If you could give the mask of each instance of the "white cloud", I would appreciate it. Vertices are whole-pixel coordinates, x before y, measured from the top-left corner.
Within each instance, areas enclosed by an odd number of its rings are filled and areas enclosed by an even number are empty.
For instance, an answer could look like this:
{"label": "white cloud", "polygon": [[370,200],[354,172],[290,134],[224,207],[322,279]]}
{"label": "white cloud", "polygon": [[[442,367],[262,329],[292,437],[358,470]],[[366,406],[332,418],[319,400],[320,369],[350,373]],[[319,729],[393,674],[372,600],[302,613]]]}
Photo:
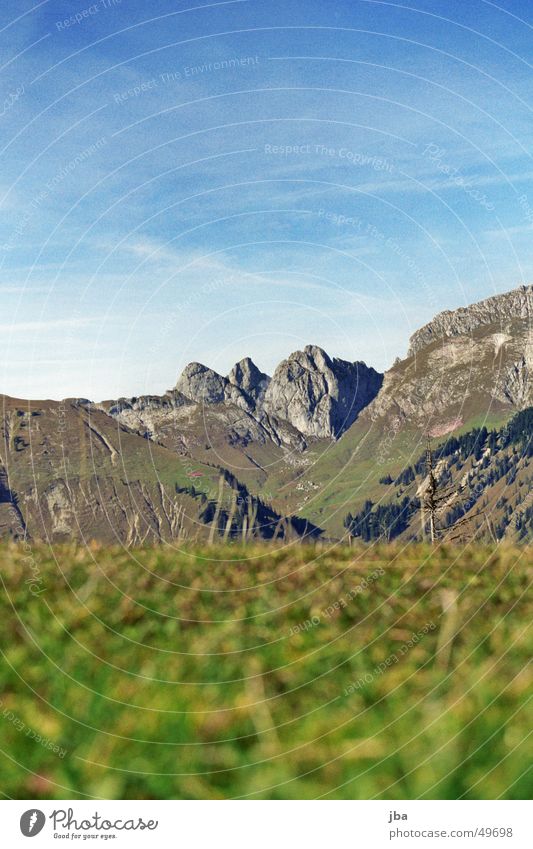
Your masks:
{"label": "white cloud", "polygon": [[495,238],[507,240],[510,236],[527,234],[531,234],[533,230],[533,224],[523,224],[510,227],[503,227],[500,229],[492,229],[485,231],[483,235],[490,238]]}
{"label": "white cloud", "polygon": [[0,332],[8,333],[44,331],[61,328],[75,328],[88,326],[102,320],[98,317],[85,317],[83,318],[77,318],[35,321],[19,322],[0,324]]}

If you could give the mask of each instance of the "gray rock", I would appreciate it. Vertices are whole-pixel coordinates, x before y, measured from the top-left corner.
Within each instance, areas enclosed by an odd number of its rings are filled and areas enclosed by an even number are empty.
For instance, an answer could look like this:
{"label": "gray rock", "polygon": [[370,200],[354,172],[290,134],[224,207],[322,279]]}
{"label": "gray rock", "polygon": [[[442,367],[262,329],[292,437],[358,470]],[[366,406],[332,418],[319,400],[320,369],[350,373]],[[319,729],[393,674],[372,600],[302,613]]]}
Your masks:
{"label": "gray rock", "polygon": [[533,345],[529,345],[525,353],[518,361],[508,364],[499,383],[496,390],[518,409],[523,409],[533,404]]}
{"label": "gray rock", "polygon": [[497,325],[501,330],[505,330],[509,322],[519,319],[524,319],[533,322],[533,284],[517,288],[507,293],[494,296],[469,306],[452,311],[445,311],[439,314],[431,321],[413,334],[410,340],[408,356],[412,356],[428,345],[436,341],[469,333],[482,326],[489,325]]}
{"label": "gray rock", "polygon": [[225,391],[228,380],[209,368],[197,362],[192,362],[186,366],[178,380],[175,387],[176,391],[188,398],[198,403],[205,403],[212,404],[224,402],[225,396]]}
{"label": "gray rock", "polygon": [[522,409],[533,404],[533,286],[526,286],[489,299],[465,309],[442,313],[412,337],[410,356],[394,365],[384,376],[384,382],[379,394],[364,413],[364,417],[374,421],[385,416],[427,431],[429,423],[436,417],[443,421],[457,421],[495,409],[515,408]]}
{"label": "gray rock", "polygon": [[309,345],[303,350],[292,354],[278,366],[266,391],[263,408],[271,416],[287,421],[303,434],[308,436],[337,438],[354,422],[360,412],[377,394],[382,382],[382,375],[360,362],[351,363],[340,359],[331,359],[320,347]]}
{"label": "gray rock", "polygon": [[249,357],[245,357],[233,367],[228,376],[230,383],[236,386],[240,389],[256,404],[261,403],[271,379],[267,374],[261,372]]}

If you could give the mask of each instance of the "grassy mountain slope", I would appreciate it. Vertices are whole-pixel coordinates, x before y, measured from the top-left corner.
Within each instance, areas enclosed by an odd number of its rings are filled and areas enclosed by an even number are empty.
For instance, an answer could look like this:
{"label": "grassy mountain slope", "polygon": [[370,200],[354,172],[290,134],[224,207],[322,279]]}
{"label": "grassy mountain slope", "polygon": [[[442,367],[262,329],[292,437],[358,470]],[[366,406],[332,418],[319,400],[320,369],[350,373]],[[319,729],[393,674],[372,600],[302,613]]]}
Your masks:
{"label": "grassy mountain slope", "polygon": [[[489,430],[484,426],[462,434],[450,436],[433,449],[434,472],[437,483],[437,495],[442,494],[442,498],[436,518],[437,531],[442,538],[468,539],[475,537],[500,539],[504,538],[522,542],[533,540],[533,406],[514,416],[505,426]],[[421,537],[420,505],[427,485],[427,464],[424,452],[412,464],[406,465],[400,472],[390,467],[380,480],[381,492],[373,499],[369,498],[358,510],[352,511],[345,524],[353,536],[369,541],[378,538],[410,540]]]}
{"label": "grassy mountain slope", "polygon": [[30,402],[3,396],[2,452],[0,456],[0,533],[56,541],[72,539],[118,542],[128,545],[167,540],[204,539],[221,536],[271,537],[275,531],[281,537],[299,533],[305,522],[285,520],[216,465],[198,462],[195,458],[182,456],[131,431],[98,409],[75,400]]}

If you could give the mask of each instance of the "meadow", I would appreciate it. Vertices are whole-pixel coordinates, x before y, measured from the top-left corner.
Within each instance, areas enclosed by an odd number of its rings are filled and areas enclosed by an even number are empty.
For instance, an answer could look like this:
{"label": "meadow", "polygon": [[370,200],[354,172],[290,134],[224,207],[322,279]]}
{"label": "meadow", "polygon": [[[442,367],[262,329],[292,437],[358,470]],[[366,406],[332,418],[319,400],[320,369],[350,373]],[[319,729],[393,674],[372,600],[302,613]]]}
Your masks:
{"label": "meadow", "polygon": [[531,549],[508,546],[430,547],[426,545],[354,547],[328,545],[161,547],[138,549],[10,544],[0,547],[0,649],[0,788],[5,798],[350,799],[522,799],[533,797],[529,702],[533,692],[532,647]]}

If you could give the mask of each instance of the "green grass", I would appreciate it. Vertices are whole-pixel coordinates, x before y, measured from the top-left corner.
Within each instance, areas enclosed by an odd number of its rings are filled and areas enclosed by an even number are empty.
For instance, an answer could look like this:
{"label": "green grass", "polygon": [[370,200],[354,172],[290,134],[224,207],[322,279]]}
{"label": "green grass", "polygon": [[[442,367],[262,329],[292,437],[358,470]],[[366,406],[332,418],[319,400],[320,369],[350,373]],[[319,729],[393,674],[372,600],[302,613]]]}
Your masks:
{"label": "green grass", "polygon": [[[0,645],[2,649],[0,707],[1,791],[14,798],[383,798],[531,798],[532,790],[527,702],[533,690],[530,659],[532,607],[527,591],[532,572],[528,549],[480,547],[431,549],[423,545],[404,548],[209,547],[173,551],[167,547],[126,552],[120,549],[35,546],[31,552],[12,546],[0,548]],[[26,581],[33,569],[42,593],[33,596]],[[45,745],[63,747],[63,758]]]}

